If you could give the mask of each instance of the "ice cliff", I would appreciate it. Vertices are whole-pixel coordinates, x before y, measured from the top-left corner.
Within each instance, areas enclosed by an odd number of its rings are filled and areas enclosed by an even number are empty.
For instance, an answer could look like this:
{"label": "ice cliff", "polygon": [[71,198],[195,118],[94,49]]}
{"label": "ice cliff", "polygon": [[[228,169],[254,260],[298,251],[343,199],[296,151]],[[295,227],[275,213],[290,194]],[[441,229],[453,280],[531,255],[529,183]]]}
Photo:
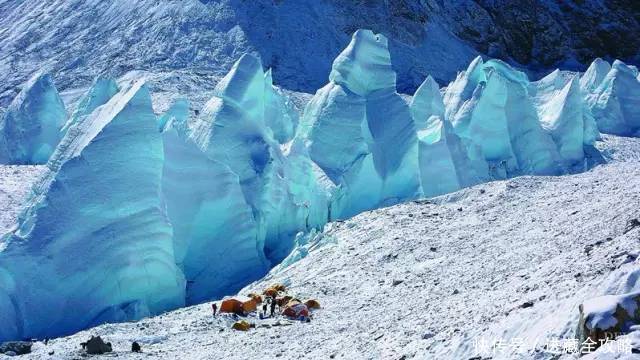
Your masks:
{"label": "ice cliff", "polygon": [[28,208],[22,216],[19,227],[3,237],[0,255],[0,317],[3,324],[0,333],[1,339],[16,339],[30,337],[44,338],[72,332],[103,322],[135,319],[184,305],[184,278],[176,265],[172,240],[173,230],[164,213],[161,194],[163,157],[162,138],[158,132],[149,92],[142,80],[128,85],[105,104],[70,127],[48,164],[50,171],[36,187]]}

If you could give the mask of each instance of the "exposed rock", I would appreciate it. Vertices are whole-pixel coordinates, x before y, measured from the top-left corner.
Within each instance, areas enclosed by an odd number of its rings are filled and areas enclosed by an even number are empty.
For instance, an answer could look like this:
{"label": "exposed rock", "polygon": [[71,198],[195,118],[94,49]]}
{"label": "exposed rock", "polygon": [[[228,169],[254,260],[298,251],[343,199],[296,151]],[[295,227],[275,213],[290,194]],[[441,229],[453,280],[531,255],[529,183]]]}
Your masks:
{"label": "exposed rock", "polygon": [[0,344],[0,353],[11,356],[10,353],[13,353],[13,355],[22,355],[31,353],[32,342],[24,341],[11,341]]}
{"label": "exposed rock", "polygon": [[590,339],[598,344],[601,344],[600,340],[609,339],[614,339],[618,336],[629,332],[631,326],[640,322],[640,292],[636,292],[620,295],[607,295],[591,299],[585,302],[579,306],[580,316],[577,331],[577,337],[581,342]]}

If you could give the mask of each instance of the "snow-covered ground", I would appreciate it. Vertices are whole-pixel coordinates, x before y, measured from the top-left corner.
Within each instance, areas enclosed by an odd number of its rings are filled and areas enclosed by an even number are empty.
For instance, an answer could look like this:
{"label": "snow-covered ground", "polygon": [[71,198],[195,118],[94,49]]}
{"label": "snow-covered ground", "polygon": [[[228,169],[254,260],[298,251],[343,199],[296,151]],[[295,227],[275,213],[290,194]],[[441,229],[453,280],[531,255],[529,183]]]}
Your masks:
{"label": "snow-covered ground", "polygon": [[38,178],[43,174],[46,169],[45,165],[29,166],[5,165],[0,165],[0,234],[6,233],[15,223],[24,202],[29,194],[31,187]]}
{"label": "snow-covered ground", "polygon": [[[399,358],[435,359],[504,358],[559,358],[542,350],[547,341],[573,338],[578,318],[578,305],[587,298],[599,295],[601,286],[610,273],[637,266],[639,227],[629,229],[628,221],[640,217],[640,139],[605,136],[599,147],[610,162],[581,174],[556,177],[523,177],[483,184],[435,199],[404,204],[361,214],[347,221],[328,225],[307,256],[286,268],[276,268],[268,276],[244,289],[241,294],[262,289],[273,282],[283,282],[296,296],[317,298],[324,307],[314,313],[311,324],[250,318],[258,326],[247,333],[230,330],[231,317],[211,317],[210,302],[131,323],[108,324],[67,337],[34,344],[33,353],[25,359],[78,358],[82,353],[80,343],[97,334],[114,344],[115,356],[131,358],[187,359],[342,358],[356,359]],[[498,340],[510,345],[522,339],[530,347],[537,341],[536,351],[518,355],[510,352],[508,346],[494,353],[477,345]],[[129,353],[132,340],[141,342],[143,354]]]}

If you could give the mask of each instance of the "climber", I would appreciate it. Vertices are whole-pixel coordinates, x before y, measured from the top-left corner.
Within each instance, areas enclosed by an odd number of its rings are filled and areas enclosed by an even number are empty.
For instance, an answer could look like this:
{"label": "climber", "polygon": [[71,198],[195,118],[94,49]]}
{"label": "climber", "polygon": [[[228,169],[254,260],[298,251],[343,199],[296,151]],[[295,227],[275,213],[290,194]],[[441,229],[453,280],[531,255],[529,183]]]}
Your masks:
{"label": "climber", "polygon": [[268,304],[271,298],[269,297],[267,297],[263,303],[262,310],[263,310],[263,314],[266,318],[267,315],[267,312]]}
{"label": "climber", "polygon": [[212,303],[212,309],[214,318],[216,315],[217,309],[217,305],[216,303]]}
{"label": "climber", "polygon": [[273,317],[274,315],[275,310],[277,303],[277,302],[274,297],[274,299],[271,300],[270,307],[270,316]]}

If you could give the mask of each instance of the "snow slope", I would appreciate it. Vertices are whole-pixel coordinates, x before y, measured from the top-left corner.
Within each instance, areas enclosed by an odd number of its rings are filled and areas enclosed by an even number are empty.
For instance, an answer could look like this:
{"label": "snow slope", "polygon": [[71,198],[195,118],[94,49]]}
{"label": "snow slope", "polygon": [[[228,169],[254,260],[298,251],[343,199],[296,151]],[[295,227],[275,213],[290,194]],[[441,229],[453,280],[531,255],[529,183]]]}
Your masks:
{"label": "snow slope", "polygon": [[399,91],[413,91],[429,73],[441,83],[447,82],[474,57],[479,54],[527,65],[528,69],[548,71],[557,67],[583,70],[594,57],[617,58],[637,63],[640,40],[635,34],[640,30],[640,10],[629,1],[611,1],[591,0],[576,2],[553,0],[540,1],[520,0],[394,0],[341,1],[331,0],[179,0],[48,0],[0,0],[0,107],[4,107],[16,94],[20,85],[42,67],[51,70],[61,91],[89,85],[95,76],[103,74],[116,78],[134,69],[169,74],[165,80],[189,77],[198,80],[216,74],[223,75],[243,53],[248,51],[261,55],[264,65],[274,68],[275,83],[289,89],[310,92],[321,86],[334,58],[348,42],[352,32],[359,28],[368,28],[390,37],[394,65],[399,74]]}
{"label": "snow slope", "polygon": [[0,233],[3,234],[10,230],[17,220],[17,218],[30,192],[31,187],[46,170],[46,166],[42,165],[27,166],[9,165],[0,165]]}
{"label": "snow slope", "polygon": [[[291,292],[301,297],[316,297],[325,308],[316,312],[310,324],[295,323],[289,326],[257,320],[258,328],[245,333],[230,330],[230,319],[210,316],[210,304],[203,304],[132,323],[105,325],[68,337],[35,344],[31,359],[50,359],[49,352],[55,351],[53,358],[73,358],[81,356],[79,343],[87,340],[90,334],[100,335],[112,342],[118,357],[135,358],[186,359],[341,358],[357,359],[365,358],[468,359],[478,355],[473,341],[480,339],[528,339],[573,338],[578,316],[578,304],[588,298],[600,295],[602,284],[611,272],[637,267],[639,228],[627,228],[628,220],[640,217],[640,140],[604,135],[598,146],[610,162],[582,174],[553,177],[523,177],[483,184],[430,200],[408,203],[361,214],[347,221],[330,224],[320,236],[307,245],[308,255],[287,268],[277,267],[266,277],[242,290],[243,294],[279,281],[287,284]],[[544,359],[557,358],[538,347],[538,351],[520,356],[506,352],[489,355],[504,359],[531,358]],[[128,352],[133,339],[141,342],[144,353],[135,355]],[[306,253],[301,247],[292,256]]]}

